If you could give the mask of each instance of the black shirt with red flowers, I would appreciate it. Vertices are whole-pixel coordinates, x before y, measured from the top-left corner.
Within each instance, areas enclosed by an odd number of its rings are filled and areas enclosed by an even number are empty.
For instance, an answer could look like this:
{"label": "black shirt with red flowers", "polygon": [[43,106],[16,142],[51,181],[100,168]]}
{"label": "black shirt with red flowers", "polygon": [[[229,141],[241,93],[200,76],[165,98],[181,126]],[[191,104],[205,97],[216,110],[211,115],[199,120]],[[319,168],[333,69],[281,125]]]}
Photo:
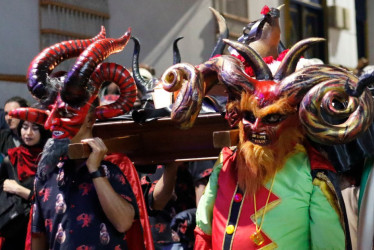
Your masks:
{"label": "black shirt with red flowers", "polygon": [[[35,201],[32,226],[32,232],[41,232],[46,233],[49,249],[127,249],[125,237],[125,233],[121,233],[116,230],[106,216],[102,209],[93,183],[86,166],[82,166],[78,171],[73,171],[74,166],[72,162],[67,159],[58,163],[56,168],[44,182],[36,177],[35,190]],[[125,176],[117,166],[109,162],[102,161],[102,166],[111,185],[116,192],[125,199],[132,204],[135,210],[136,217],[138,217],[138,210],[136,200],[130,185]]]}
{"label": "black shirt with red flowers", "polygon": [[[148,208],[152,234],[156,249],[163,249],[159,246],[164,246],[175,243],[182,243],[186,246],[192,245],[189,243],[194,240],[193,231],[191,237],[180,237],[180,232],[172,230],[171,225],[172,219],[178,214],[184,211],[188,211],[196,207],[195,188],[195,183],[200,179],[209,177],[213,166],[214,161],[203,161],[199,162],[188,162],[178,167],[176,184],[173,197],[167,204],[164,209],[160,211],[152,210],[153,196],[153,192],[156,184],[161,177],[164,171],[164,166],[158,165],[154,174],[141,175],[141,183],[145,198]],[[183,249],[190,249],[190,247],[183,247]]]}

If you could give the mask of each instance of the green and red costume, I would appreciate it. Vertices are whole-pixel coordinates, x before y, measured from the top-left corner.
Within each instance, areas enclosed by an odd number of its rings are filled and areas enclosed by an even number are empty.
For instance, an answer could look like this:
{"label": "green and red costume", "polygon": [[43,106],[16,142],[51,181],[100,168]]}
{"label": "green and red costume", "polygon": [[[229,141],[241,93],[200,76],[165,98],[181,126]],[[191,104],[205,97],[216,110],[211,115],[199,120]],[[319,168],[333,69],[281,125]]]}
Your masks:
{"label": "green and red costume", "polygon": [[[195,230],[196,238],[195,249],[272,249],[276,248],[283,249],[345,249],[345,236],[341,221],[340,210],[335,197],[328,194],[336,194],[333,185],[323,173],[332,170],[331,166],[321,159],[319,155],[309,149],[308,155],[302,146],[297,146],[286,161],[282,169],[276,174],[272,191],[268,202],[261,233],[265,241],[259,248],[249,237],[256,232],[256,226],[254,222],[254,200],[252,196],[247,196],[238,190],[235,163],[237,153],[228,148],[224,148],[221,154],[220,161],[213,170],[209,183],[204,194],[199,203],[197,214],[197,226]],[[269,192],[271,180],[256,193],[257,225],[260,225],[263,212]],[[321,170],[314,179],[312,172],[313,167]]]}

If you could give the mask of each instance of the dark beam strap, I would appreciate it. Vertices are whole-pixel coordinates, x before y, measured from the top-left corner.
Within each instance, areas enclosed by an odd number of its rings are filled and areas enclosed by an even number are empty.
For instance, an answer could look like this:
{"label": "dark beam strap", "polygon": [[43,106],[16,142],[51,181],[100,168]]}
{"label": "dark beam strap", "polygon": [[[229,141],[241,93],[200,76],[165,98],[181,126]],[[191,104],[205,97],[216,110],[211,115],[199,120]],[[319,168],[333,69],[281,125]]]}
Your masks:
{"label": "dark beam strap", "polygon": [[0,81],[16,82],[21,83],[26,83],[26,76],[24,75],[18,75],[4,74],[0,74]]}
{"label": "dark beam strap", "polygon": [[[238,185],[232,199],[231,204],[230,212],[228,222],[226,226],[234,226],[234,231],[230,233],[227,232],[227,229],[224,237],[223,250],[228,250],[232,248],[233,238],[234,240],[235,231],[237,227],[239,217],[244,198],[244,195],[240,188],[239,189]],[[235,201],[235,196],[237,195],[241,195],[242,199]]]}

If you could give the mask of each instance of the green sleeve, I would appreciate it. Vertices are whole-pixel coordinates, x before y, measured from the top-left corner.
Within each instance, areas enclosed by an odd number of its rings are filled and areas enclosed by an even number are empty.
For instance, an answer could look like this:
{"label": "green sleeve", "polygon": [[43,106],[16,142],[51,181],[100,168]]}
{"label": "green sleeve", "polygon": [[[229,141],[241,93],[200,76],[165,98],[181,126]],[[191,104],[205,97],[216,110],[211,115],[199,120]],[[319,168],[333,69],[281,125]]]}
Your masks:
{"label": "green sleeve", "polygon": [[365,161],[365,162],[361,179],[361,185],[360,190],[363,190],[363,191],[359,193],[358,206],[358,211],[360,211],[362,199],[364,194],[364,191],[366,187],[369,176],[373,165],[374,159],[372,158],[367,158]]}
{"label": "green sleeve", "polygon": [[310,204],[310,220],[311,242],[312,249],[345,249],[345,236],[339,217],[337,213],[328,201],[326,197],[321,190],[319,186],[313,186]]}
{"label": "green sleeve", "polygon": [[212,225],[213,209],[216,198],[217,191],[218,185],[218,181],[219,173],[222,168],[222,163],[215,166],[212,172],[207,185],[204,193],[200,200],[197,208],[196,217],[196,224],[205,234],[211,235],[212,231]]}

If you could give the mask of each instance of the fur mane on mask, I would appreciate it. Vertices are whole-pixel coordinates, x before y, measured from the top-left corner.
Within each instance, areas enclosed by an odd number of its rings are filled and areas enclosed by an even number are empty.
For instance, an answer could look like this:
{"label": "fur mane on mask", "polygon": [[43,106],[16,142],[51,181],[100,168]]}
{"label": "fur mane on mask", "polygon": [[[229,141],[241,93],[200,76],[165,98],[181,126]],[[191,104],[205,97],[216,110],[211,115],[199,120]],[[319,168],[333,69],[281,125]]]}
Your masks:
{"label": "fur mane on mask", "polygon": [[240,103],[240,110],[243,111],[249,110],[252,111],[255,116],[260,118],[264,117],[269,114],[273,114],[275,113],[284,115],[287,114],[295,113],[297,111],[297,107],[293,106],[290,105],[287,99],[288,98],[281,98],[277,100],[273,103],[264,107],[260,108],[257,100],[256,97],[251,94],[249,94],[245,92],[242,96]]}
{"label": "fur mane on mask", "polygon": [[285,130],[281,135],[277,143],[271,147],[261,146],[254,144],[249,141],[247,141],[240,145],[238,149],[238,155],[236,163],[239,187],[243,190],[245,190],[247,194],[254,194],[259,188],[270,180],[275,175],[277,171],[281,169],[289,155],[295,152],[296,146],[299,143],[303,142],[304,137],[300,129],[293,127]]}
{"label": "fur mane on mask", "polygon": [[50,173],[52,173],[55,168],[60,160],[60,158],[67,155],[68,150],[68,146],[70,142],[70,139],[66,138],[60,139],[56,139],[50,138],[45,145],[43,149],[42,155],[38,165],[37,172],[37,177],[42,180],[45,180]]}
{"label": "fur mane on mask", "polygon": [[[245,140],[243,125],[242,120],[239,124],[240,138],[240,142],[238,146],[238,155],[236,164],[239,187],[248,194],[253,195],[258,189],[272,178],[283,166],[290,154],[295,152],[295,148],[297,144],[302,143],[304,137],[301,125],[296,122],[292,127],[287,128],[283,131],[275,144],[268,146],[261,146]],[[256,99],[252,96],[246,98],[247,102],[242,101],[240,106],[241,110],[249,110],[253,112],[256,117],[263,117],[270,113],[289,114],[292,116],[296,116],[299,114],[295,113],[295,108],[289,106],[287,102],[284,98],[271,105],[267,106],[262,109],[258,108]]]}

